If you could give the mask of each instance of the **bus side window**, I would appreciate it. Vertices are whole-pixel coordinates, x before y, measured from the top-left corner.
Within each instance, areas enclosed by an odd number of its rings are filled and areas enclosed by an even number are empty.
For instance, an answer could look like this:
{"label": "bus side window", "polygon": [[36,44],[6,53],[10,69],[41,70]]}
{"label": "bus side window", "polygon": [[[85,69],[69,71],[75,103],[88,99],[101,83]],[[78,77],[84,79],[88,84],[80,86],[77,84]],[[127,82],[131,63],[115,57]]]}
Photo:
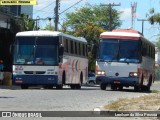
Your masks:
{"label": "bus side window", "polygon": [[83,50],[82,48],[83,52],[83,56],[85,56],[85,44],[83,44]]}
{"label": "bus side window", "polygon": [[86,44],[86,56],[88,56],[88,46]]}
{"label": "bus side window", "polygon": [[65,52],[69,53],[67,52],[69,52],[68,47],[68,39],[65,39],[65,43],[64,41],[65,45],[64,44],[65,49]]}
{"label": "bus side window", "polygon": [[79,43],[78,47],[79,45],[79,54],[81,57],[81,52],[82,54],[81,49],[81,43]]}
{"label": "bus side window", "polygon": [[77,55],[80,55],[79,44],[79,42],[77,42]]}
{"label": "bus side window", "polygon": [[75,53],[77,56],[78,51],[77,53],[77,42],[75,40]]}
{"label": "bus side window", "polygon": [[142,56],[146,56],[147,54],[146,44],[143,42],[142,45]]}
{"label": "bus side window", "polygon": [[152,48],[152,58],[155,58],[155,48]]}
{"label": "bus side window", "polygon": [[68,53],[71,53],[71,40],[67,39],[68,43]]}
{"label": "bus side window", "polygon": [[70,42],[71,52],[71,54],[74,54],[74,45],[72,39]]}

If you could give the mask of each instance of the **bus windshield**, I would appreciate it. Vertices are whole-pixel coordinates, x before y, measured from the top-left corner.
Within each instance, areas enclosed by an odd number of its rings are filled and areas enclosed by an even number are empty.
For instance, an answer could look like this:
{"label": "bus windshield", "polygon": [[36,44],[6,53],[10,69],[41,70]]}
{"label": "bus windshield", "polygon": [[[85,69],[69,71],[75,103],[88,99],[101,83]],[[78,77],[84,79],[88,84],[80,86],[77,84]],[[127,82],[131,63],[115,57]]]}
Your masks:
{"label": "bus windshield", "polygon": [[13,52],[14,58],[13,63],[16,64],[36,64],[53,65],[57,65],[58,63],[58,46],[59,42],[58,41],[58,37],[26,37],[22,36],[24,37],[17,37],[16,40],[14,47],[14,54]]}
{"label": "bus windshield", "polygon": [[141,52],[140,45],[140,41],[134,40],[129,40],[123,39],[125,40],[120,39],[122,40],[116,39],[102,39],[104,40],[100,40],[100,51],[99,58],[100,60],[109,61],[125,62],[129,63],[127,62],[135,63],[140,62],[140,50]]}

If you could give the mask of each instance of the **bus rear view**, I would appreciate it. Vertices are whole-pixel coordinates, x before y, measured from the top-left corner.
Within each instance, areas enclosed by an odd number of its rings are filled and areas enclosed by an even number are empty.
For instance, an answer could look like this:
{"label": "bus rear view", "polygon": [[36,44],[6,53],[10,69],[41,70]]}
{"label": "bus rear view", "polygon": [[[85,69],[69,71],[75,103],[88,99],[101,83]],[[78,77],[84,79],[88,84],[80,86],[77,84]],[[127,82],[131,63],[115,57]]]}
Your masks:
{"label": "bus rear view", "polygon": [[102,90],[105,90],[107,85],[110,84],[112,89],[114,90],[118,89],[120,90],[124,88],[122,87],[126,87],[133,86],[136,91],[143,90],[150,90],[150,87],[154,79],[154,60],[155,48],[153,44],[147,40],[137,31],[129,29],[125,29],[127,30],[114,30],[111,32],[105,32],[100,35],[97,58],[96,63],[96,81],[99,83]]}

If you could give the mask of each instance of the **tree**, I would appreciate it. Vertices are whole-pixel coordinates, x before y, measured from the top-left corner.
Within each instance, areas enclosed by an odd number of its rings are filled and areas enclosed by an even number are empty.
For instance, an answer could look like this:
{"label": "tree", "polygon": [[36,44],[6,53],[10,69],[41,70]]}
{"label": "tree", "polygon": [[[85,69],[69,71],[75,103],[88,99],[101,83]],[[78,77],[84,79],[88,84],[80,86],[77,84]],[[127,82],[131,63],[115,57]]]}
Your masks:
{"label": "tree", "polygon": [[[76,36],[80,36],[86,38],[87,42],[88,42],[89,58],[89,70],[93,70],[93,66],[92,68],[94,61],[93,57],[91,54],[91,47],[92,43],[96,43],[98,41],[100,33],[101,33],[104,31],[110,30],[109,29],[109,19],[110,21],[109,14],[109,7],[107,6],[101,6],[91,5],[87,4],[87,5],[73,12],[69,13],[66,14],[66,19],[63,24],[63,28],[65,28],[65,30],[64,31],[69,34]],[[120,18],[119,18],[121,13],[114,9],[112,9],[112,29],[114,29],[120,27],[121,23]]]}
{"label": "tree", "polygon": [[[152,9],[150,9],[148,14],[145,16],[147,16],[149,21],[151,25],[155,24],[159,24],[160,26],[160,13],[156,13],[153,7]],[[157,42],[155,42],[156,48],[157,46],[159,51],[160,49],[160,34],[158,34],[157,37]]]}
{"label": "tree", "polygon": [[11,20],[11,24],[13,27],[12,28],[17,30],[20,31],[27,31],[34,30],[35,25],[35,21],[28,16],[29,15],[21,14],[20,16],[12,18]]}
{"label": "tree", "polygon": [[145,15],[147,16],[149,21],[152,25],[156,23],[160,24],[160,13],[155,13],[155,11],[153,7],[151,10],[150,8],[149,14]]}
{"label": "tree", "polygon": [[54,30],[54,26],[50,23],[45,26],[45,30],[55,31]]}

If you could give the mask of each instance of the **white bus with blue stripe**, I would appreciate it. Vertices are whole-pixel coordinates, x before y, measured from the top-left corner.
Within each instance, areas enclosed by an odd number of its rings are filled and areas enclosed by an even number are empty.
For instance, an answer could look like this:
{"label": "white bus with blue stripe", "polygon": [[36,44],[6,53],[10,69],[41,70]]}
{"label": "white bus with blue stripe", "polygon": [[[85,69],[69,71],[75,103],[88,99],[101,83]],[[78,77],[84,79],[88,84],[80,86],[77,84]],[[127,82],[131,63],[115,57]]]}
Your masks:
{"label": "white bus with blue stripe", "polygon": [[57,89],[61,89],[64,85],[70,85],[72,89],[80,89],[82,84],[87,82],[88,65],[87,52],[87,41],[83,38],[76,37],[62,33],[63,32],[51,31],[27,31],[25,32],[20,32],[16,34],[16,38],[15,42],[13,46],[13,84],[18,85],[20,85],[22,89],[26,89],[30,86],[41,85],[45,87],[46,88],[53,88],[55,85]]}
{"label": "white bus with blue stripe", "polygon": [[[96,82],[99,83],[102,90],[105,90],[108,84],[112,85],[111,86],[111,89],[115,90],[118,89],[123,89],[123,87],[127,87],[132,86],[136,91],[143,90],[150,90],[150,86],[151,86],[154,80],[155,76],[154,70],[155,64],[155,47],[153,43],[146,39],[144,37],[142,34],[135,30],[129,29],[118,29],[110,32],[105,32],[101,33],[99,42],[98,46],[94,46],[93,53],[97,55],[96,66]],[[98,52],[95,51],[97,50]]]}

